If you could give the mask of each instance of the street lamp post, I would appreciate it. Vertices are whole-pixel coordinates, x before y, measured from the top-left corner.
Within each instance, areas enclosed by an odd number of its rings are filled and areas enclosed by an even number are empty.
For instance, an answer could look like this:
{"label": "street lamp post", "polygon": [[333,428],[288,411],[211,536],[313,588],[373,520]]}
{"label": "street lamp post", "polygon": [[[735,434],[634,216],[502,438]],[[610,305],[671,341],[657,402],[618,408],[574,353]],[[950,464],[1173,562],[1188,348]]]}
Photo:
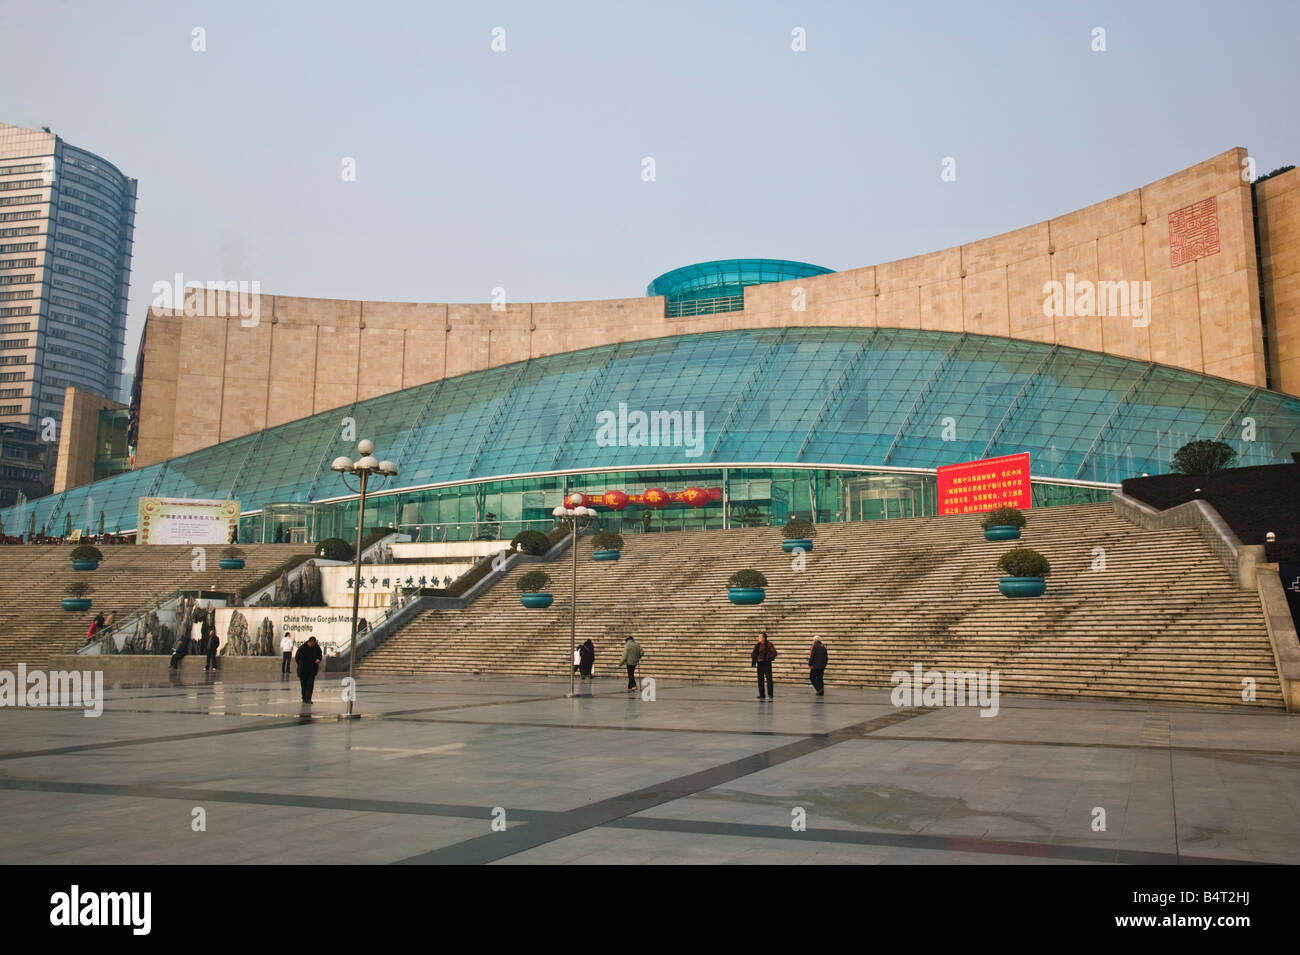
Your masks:
{"label": "street lamp post", "polygon": [[576,696],[575,679],[571,660],[576,650],[576,612],[577,600],[576,596],[577,574],[577,536],[579,520],[596,516],[597,512],[584,506],[570,507],[562,505],[553,509],[553,515],[557,521],[568,520],[572,522],[573,535],[571,544],[572,558],[571,638],[569,665],[571,684],[569,698]]}
{"label": "street lamp post", "polygon": [[[370,439],[358,442],[357,449],[361,457],[355,462],[345,456],[336,457],[331,465],[332,470],[339,472],[346,487],[359,493],[359,508],[356,540],[350,649],[349,656],[349,692],[347,702],[346,719],[354,718],[353,705],[355,694],[355,682],[353,678],[356,656],[356,647],[359,613],[359,598],[364,517],[369,478],[376,474],[381,486],[384,480],[397,474],[397,468],[391,460],[379,461],[373,456],[374,446]],[[359,486],[354,488],[348,480],[348,475],[356,476]]]}

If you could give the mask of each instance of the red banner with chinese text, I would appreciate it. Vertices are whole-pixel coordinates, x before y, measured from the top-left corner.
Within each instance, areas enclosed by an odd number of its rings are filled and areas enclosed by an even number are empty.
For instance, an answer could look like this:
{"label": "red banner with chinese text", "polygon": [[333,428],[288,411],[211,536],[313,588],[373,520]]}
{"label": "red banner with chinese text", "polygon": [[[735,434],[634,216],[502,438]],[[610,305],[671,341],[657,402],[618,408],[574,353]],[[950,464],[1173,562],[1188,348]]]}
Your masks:
{"label": "red banner with chinese text", "polygon": [[939,515],[982,513],[1004,506],[1028,510],[1031,506],[1030,471],[1029,452],[941,467],[937,468],[937,487],[938,511]]}

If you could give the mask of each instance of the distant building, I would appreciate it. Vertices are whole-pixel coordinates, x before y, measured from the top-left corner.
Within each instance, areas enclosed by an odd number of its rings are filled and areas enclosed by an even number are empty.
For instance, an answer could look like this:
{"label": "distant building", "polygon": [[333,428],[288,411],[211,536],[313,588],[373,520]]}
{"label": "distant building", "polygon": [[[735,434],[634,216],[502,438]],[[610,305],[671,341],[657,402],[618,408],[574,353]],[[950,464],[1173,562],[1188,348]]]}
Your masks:
{"label": "distant building", "polygon": [[[9,507],[18,503],[20,494],[27,501],[51,493],[51,480],[55,451],[52,443],[42,441],[39,431],[12,424],[0,424],[0,507]],[[6,525],[5,530],[8,534],[24,533],[26,529]]]}
{"label": "distant building", "polygon": [[54,134],[0,123],[0,421],[43,432],[42,418],[62,422],[65,391],[71,386],[111,398],[121,396],[127,301],[131,266],[137,182],[99,156],[70,145]]}

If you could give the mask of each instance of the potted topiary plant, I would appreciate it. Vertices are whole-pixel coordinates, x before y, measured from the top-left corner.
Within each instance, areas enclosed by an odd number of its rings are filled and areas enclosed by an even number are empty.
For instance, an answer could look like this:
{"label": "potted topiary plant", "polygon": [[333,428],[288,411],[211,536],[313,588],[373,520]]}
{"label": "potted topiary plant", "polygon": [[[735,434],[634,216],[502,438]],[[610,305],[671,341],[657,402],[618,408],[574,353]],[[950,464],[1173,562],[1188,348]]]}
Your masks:
{"label": "potted topiary plant", "polygon": [[534,609],[543,609],[551,606],[553,602],[553,595],[545,590],[551,583],[551,577],[543,571],[537,570],[523,574],[517,581],[517,586],[521,593],[521,604],[526,607]]}
{"label": "potted topiary plant", "polygon": [[593,554],[593,561],[615,561],[620,559],[622,547],[624,543],[623,539],[617,532],[603,530],[596,533],[593,538],[594,547]]}
{"label": "potted topiary plant", "polygon": [[61,606],[63,610],[68,611],[83,612],[90,609],[92,605],[92,601],[87,595],[91,593],[91,588],[89,584],[83,581],[76,581],[65,586],[64,592],[67,596],[61,600]]}
{"label": "potted topiary plant", "polygon": [[545,554],[551,547],[546,535],[536,530],[526,529],[515,535],[511,542],[511,550],[520,552],[527,555],[540,556]]}
{"label": "potted topiary plant", "polygon": [[245,566],[245,562],[243,558],[244,553],[239,547],[231,546],[224,549],[219,560],[219,567],[224,570],[241,569]]}
{"label": "potted topiary plant", "polygon": [[1025,526],[1026,521],[1021,511],[1012,507],[999,507],[987,513],[981,522],[986,540],[995,541],[1016,540],[1021,537],[1020,529]]}
{"label": "potted topiary plant", "polygon": [[87,544],[77,545],[71,552],[70,557],[73,569],[79,571],[91,571],[97,569],[98,563],[102,558],[102,553],[94,546]]}
{"label": "potted topiary plant", "polygon": [[728,581],[729,589],[728,595],[731,602],[740,605],[752,605],[762,603],[765,598],[765,588],[769,584],[764,575],[754,569],[741,569],[732,574]]}
{"label": "potted topiary plant", "polygon": [[316,545],[316,552],[319,557],[329,560],[346,561],[351,561],[355,554],[353,545],[340,538],[327,538]]}
{"label": "potted topiary plant", "polygon": [[1050,564],[1043,555],[1029,548],[1018,548],[1007,552],[999,559],[998,566],[1007,576],[1000,578],[999,590],[1005,597],[1040,597],[1045,591],[1045,577],[1050,574]]}
{"label": "potted topiary plant", "polygon": [[815,532],[815,526],[807,520],[800,518],[791,518],[782,529],[784,540],[782,544],[782,550],[787,553],[793,552],[797,548],[807,552],[813,549],[812,537]]}

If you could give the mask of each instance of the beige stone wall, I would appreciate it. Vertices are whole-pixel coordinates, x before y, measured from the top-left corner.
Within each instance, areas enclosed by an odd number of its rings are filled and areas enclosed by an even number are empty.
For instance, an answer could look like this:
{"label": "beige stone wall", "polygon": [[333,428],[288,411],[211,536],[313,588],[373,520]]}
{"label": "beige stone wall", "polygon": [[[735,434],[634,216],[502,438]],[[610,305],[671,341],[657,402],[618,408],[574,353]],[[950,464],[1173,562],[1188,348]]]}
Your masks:
{"label": "beige stone wall", "polygon": [[[247,327],[239,317],[183,316],[151,311],[148,321],[138,464],[147,464],[365,398],[473,371],[592,346],[714,330],[793,326],[867,326],[963,331],[1073,346],[1263,385],[1265,373],[1250,187],[1241,174],[1247,150],[1237,148],[1129,193],[1041,223],[957,247],[869,267],[749,288],[741,312],[676,319],[666,318],[661,297],[578,302],[511,304],[498,311],[488,304],[355,302],[262,295],[258,325]],[[1054,316],[1044,313],[1045,282],[1073,280],[1150,283],[1149,324],[1121,315]],[[1170,238],[1171,214],[1181,223],[1212,200],[1218,245],[1175,264]],[[1288,366],[1300,370],[1300,352],[1293,336]],[[1278,218],[1292,214],[1278,185]],[[1286,253],[1294,266],[1294,230]],[[1294,284],[1282,299],[1294,303]]]}
{"label": "beige stone wall", "polygon": [[54,494],[91,483],[94,477],[94,464],[99,411],[124,409],[125,405],[74,387],[67,387],[65,394],[54,482]]}
{"label": "beige stone wall", "polygon": [[1257,184],[1260,254],[1263,288],[1270,346],[1272,387],[1276,390],[1300,395],[1300,169],[1294,169]]}

